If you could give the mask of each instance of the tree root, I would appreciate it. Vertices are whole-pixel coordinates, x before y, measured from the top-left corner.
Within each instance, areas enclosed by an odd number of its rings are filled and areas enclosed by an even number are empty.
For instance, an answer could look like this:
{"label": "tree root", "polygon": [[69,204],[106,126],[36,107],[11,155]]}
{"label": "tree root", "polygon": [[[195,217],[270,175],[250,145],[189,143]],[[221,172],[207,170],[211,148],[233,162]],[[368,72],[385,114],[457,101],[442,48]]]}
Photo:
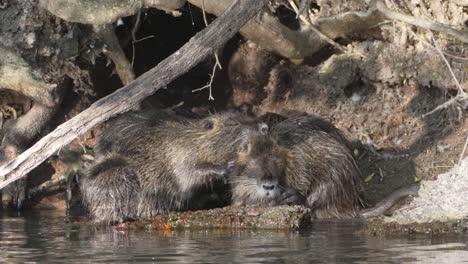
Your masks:
{"label": "tree root", "polygon": [[[329,17],[320,17],[316,19],[313,28],[306,26],[296,31],[290,29],[284,25],[269,10],[264,10],[260,17],[250,22],[245,26],[240,31],[243,36],[264,48],[286,58],[293,59],[303,59],[314,54],[333,40],[339,38],[348,38],[356,33],[365,31],[382,23],[385,19],[389,19],[403,21],[416,26],[433,30],[445,33],[455,37],[463,42],[468,43],[468,33],[465,31],[457,30],[447,25],[440,24],[423,18],[417,18],[388,9],[381,0],[373,0],[368,11],[342,13],[338,15]],[[233,0],[221,0],[219,1],[205,1],[204,8],[207,12],[216,15],[220,15]],[[203,6],[203,0],[187,0],[192,4],[200,8]],[[305,15],[300,7],[296,14]],[[306,5],[307,0],[302,2]]]}
{"label": "tree root", "polygon": [[115,65],[115,69],[120,79],[125,86],[135,79],[135,76],[132,65],[125,55],[114,32],[113,22],[122,17],[133,15],[137,13],[143,8],[154,7],[168,12],[172,12],[185,4],[185,0],[130,0],[126,1],[104,0],[83,0],[79,1],[71,0],[40,0],[41,7],[47,10],[54,15],[67,21],[72,22],[93,25],[97,34],[107,47],[106,53]]}
{"label": "tree root", "polygon": [[58,98],[55,92],[56,84],[48,84],[41,80],[42,77],[38,71],[33,70],[27,62],[11,50],[4,48],[0,46],[0,88],[5,88],[14,90],[30,98],[34,101],[39,102],[46,106],[53,106],[58,102]]}
{"label": "tree root", "polygon": [[125,55],[120,45],[112,25],[105,25],[103,26],[95,27],[96,33],[106,46],[106,50],[105,54],[111,59],[115,66],[115,69],[120,79],[125,86],[135,79],[135,75],[132,66],[130,62]]}
{"label": "tree root", "polygon": [[[25,114],[14,120],[8,120],[2,130],[3,132],[3,138],[0,147],[0,165],[15,158],[29,146],[33,141],[43,130],[49,123],[59,106],[59,103],[52,107],[46,106],[36,102],[31,109]],[[7,188],[2,191],[2,203],[3,207],[12,207],[21,208],[23,202],[26,197],[26,181],[22,180]]]}
{"label": "tree root", "polygon": [[[37,136],[42,132],[54,115],[58,107],[62,97],[58,90],[58,85],[45,83],[38,72],[34,71],[26,61],[12,51],[4,48],[0,47],[0,88],[4,88],[18,92],[34,101],[32,108],[23,115],[17,118],[14,115],[12,119],[6,121],[1,128],[0,160],[0,164],[5,163],[15,158],[30,145]],[[23,180],[2,191],[2,203],[4,207],[14,206],[20,208],[24,199],[26,198],[26,181]],[[9,106],[3,106],[4,109]],[[14,109],[10,110],[14,113]]]}
{"label": "tree root", "polygon": [[70,22],[80,23],[84,24],[101,25],[109,24],[114,22],[119,18],[133,15],[143,8],[157,8],[167,12],[171,12],[181,7],[185,4],[185,0],[103,0],[40,0],[41,7],[47,10],[56,16]]}

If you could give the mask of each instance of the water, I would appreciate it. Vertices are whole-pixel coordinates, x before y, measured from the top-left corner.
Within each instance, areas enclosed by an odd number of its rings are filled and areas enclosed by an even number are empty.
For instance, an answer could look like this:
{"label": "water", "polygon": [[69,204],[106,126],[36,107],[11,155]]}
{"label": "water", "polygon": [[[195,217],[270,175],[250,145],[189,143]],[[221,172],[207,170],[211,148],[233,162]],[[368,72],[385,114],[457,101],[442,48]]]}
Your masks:
{"label": "water", "polygon": [[63,215],[50,213],[14,215],[0,212],[0,263],[21,262],[45,262],[50,263],[67,261],[71,263],[82,262],[136,262],[173,263],[419,263],[453,263],[468,262],[467,236],[446,237],[441,235],[436,239],[424,235],[393,239],[371,238],[362,234],[362,222],[332,222],[316,223],[308,230],[297,232],[238,230],[216,230],[169,232],[132,231],[127,233],[117,231],[109,227],[97,227],[89,225],[64,223]]}

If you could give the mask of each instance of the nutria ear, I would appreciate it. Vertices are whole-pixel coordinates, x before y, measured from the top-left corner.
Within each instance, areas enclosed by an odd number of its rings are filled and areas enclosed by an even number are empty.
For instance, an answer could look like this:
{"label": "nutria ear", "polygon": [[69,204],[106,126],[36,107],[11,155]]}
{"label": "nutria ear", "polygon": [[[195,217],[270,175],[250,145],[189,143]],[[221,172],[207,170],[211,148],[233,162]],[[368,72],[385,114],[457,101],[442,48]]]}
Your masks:
{"label": "nutria ear", "polygon": [[202,125],[204,129],[209,130],[213,129],[214,125],[213,121],[208,119],[202,121]]}
{"label": "nutria ear", "polygon": [[273,127],[277,124],[289,118],[286,118],[288,117],[282,115],[271,112],[267,112],[259,117],[258,119],[269,125],[267,126]]}
{"label": "nutria ear", "polygon": [[239,152],[242,153],[247,153],[249,149],[249,143],[247,142],[243,142],[239,147]]}

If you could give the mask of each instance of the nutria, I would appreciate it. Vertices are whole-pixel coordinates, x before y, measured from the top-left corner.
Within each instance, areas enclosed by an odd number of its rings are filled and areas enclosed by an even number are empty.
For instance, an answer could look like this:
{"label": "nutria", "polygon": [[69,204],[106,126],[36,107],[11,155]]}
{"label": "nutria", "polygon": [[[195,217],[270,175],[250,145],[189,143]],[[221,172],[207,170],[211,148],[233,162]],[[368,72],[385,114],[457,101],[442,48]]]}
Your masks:
{"label": "nutria", "polygon": [[280,59],[272,53],[265,50],[251,42],[248,41],[241,44],[234,54],[232,56],[228,64],[228,77],[232,87],[232,94],[229,103],[231,106],[238,107],[245,104],[250,105],[259,105],[266,95],[262,88],[267,84],[270,71],[278,61]]}
{"label": "nutria", "polygon": [[232,204],[237,205],[263,205],[296,204],[305,205],[313,209],[316,218],[351,218],[363,215],[369,217],[381,213],[390,207],[396,199],[415,193],[414,189],[403,191],[392,196],[388,201],[378,205],[376,209],[361,211],[360,186],[361,186],[360,173],[346,139],[332,124],[315,117],[299,117],[285,120],[273,127],[268,137],[254,137],[240,148],[234,171],[230,178],[232,186]]}
{"label": "nutria", "polygon": [[[98,145],[96,154],[98,161],[83,173],[81,185],[84,201],[96,219],[109,222],[126,220],[130,218],[149,217],[158,211],[193,209],[193,198],[210,189],[211,185],[226,181],[225,176],[232,170],[232,165],[229,161],[234,160],[237,153],[238,146],[253,136],[266,133],[266,126],[255,119],[239,113],[221,113],[198,120],[162,118],[156,122],[135,121],[134,117],[123,116],[121,121],[117,121],[118,129],[111,127],[107,130],[115,133],[119,130],[123,133],[117,136],[109,135],[104,137],[105,147]],[[128,130],[123,124],[128,121]],[[115,139],[120,141],[110,144]]]}

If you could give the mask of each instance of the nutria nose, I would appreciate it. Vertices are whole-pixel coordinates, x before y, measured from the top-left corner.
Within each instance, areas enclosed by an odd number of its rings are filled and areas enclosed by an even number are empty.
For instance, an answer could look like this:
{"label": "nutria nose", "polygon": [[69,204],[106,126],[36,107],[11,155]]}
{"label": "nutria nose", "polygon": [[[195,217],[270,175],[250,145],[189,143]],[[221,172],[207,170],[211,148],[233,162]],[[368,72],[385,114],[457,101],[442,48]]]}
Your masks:
{"label": "nutria nose", "polygon": [[268,190],[273,190],[275,187],[275,185],[273,184],[264,185],[266,184],[262,185],[263,189]]}

